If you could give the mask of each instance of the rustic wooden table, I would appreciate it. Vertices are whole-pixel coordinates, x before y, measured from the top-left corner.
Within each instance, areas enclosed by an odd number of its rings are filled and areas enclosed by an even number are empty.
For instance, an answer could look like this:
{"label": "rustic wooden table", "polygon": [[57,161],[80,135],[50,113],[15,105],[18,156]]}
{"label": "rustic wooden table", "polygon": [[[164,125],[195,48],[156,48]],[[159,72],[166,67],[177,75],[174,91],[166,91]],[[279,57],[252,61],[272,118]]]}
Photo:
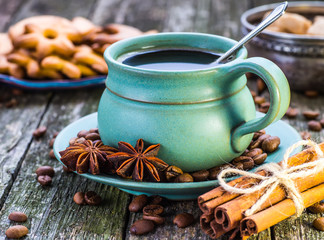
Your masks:
{"label": "rustic wooden table", "polygon": [[[30,231],[26,239],[138,239],[129,234],[129,227],[141,214],[128,213],[127,207],[132,196],[112,187],[87,180],[77,175],[63,172],[60,163],[55,160],[50,160],[48,143],[53,133],[60,130],[70,123],[85,115],[96,111],[103,87],[84,90],[45,92],[26,92],[20,96],[15,96],[19,104],[13,108],[0,107],[0,217],[0,238],[5,239],[5,231],[11,224],[7,218],[11,211],[23,211],[30,217],[25,224]],[[238,1],[206,0],[108,0],[58,0],[52,1],[30,0],[0,0],[0,29],[4,31],[12,24],[26,17],[43,14],[52,14],[70,18],[77,16],[83,16],[89,18],[98,24],[113,22],[129,24],[139,28],[144,31],[154,29],[161,31],[191,31],[218,34],[236,39],[240,37],[239,17],[246,9],[272,1],[242,0]],[[141,238],[146,239],[209,239],[199,228],[198,219],[200,212],[195,201],[171,202],[166,209],[166,225]],[[306,213],[296,220],[287,220],[250,239],[324,239],[324,234],[311,228],[311,222],[319,215]],[[104,198],[103,205],[96,207],[75,205],[72,199],[75,192],[88,190],[97,191]],[[292,93],[292,105],[303,111],[309,109],[324,112],[324,96],[311,99],[297,93]],[[35,170],[40,165],[50,165],[55,167],[56,173],[51,187],[45,188],[37,184]],[[172,213],[181,211],[192,212],[196,218],[195,224],[185,229],[179,229],[172,224]],[[307,130],[307,123],[300,114],[295,120],[283,119],[300,131]],[[39,140],[32,139],[32,131],[41,125],[47,126],[48,130],[45,136]],[[319,142],[324,140],[324,131],[318,133],[312,132],[312,138]],[[0,97],[11,91],[8,86],[0,85]],[[256,83],[252,81],[248,83],[251,89],[256,89]]]}

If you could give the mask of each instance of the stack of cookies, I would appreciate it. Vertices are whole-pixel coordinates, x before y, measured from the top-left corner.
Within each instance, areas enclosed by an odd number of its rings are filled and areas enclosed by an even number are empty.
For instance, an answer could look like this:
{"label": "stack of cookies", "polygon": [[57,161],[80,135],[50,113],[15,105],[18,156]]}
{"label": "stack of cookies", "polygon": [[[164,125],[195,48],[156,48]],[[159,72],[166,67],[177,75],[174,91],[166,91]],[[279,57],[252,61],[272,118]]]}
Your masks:
{"label": "stack of cookies", "polygon": [[141,31],[133,27],[119,24],[109,24],[103,27],[97,26],[87,19],[82,17],[76,17],[71,21],[62,17],[45,15],[27,18],[17,23],[9,28],[8,33],[0,33],[0,73],[11,75],[17,78],[34,79],[76,79],[89,76],[104,75],[108,74],[108,68],[103,58],[103,52],[110,44],[123,39],[144,34]]}

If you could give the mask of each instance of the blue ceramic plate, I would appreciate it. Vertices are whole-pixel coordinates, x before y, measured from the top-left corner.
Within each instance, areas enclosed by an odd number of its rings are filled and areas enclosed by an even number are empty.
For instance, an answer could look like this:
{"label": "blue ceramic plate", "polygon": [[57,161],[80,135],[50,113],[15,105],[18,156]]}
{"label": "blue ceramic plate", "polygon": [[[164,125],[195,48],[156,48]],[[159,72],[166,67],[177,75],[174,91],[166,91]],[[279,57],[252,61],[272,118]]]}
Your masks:
{"label": "blue ceramic plate", "polygon": [[84,78],[76,79],[66,79],[44,80],[32,80],[20,79],[10,76],[4,74],[0,74],[0,83],[2,82],[9,85],[25,89],[36,90],[44,90],[65,89],[82,88],[96,86],[100,85],[104,85],[104,84],[106,77],[105,75],[102,75]]}
{"label": "blue ceramic plate", "polygon": [[[184,183],[162,183],[142,182],[138,182],[126,179],[123,179],[117,176],[105,175],[79,174],[82,176],[95,181],[116,187],[123,191],[137,195],[141,194],[152,195],[158,195],[175,200],[184,200],[195,199],[200,195],[214,188],[218,185],[218,180],[200,182]],[[265,129],[268,134],[280,137],[281,141],[280,147],[274,153],[270,153],[265,163],[281,161],[287,148],[301,139],[301,138],[297,131],[288,124],[282,121],[275,122]],[[63,129],[56,138],[53,149],[57,159],[60,160],[59,152],[65,149],[68,145],[69,139],[76,136],[79,131],[85,129],[97,128],[97,113],[93,113],[82,118],[72,123]],[[261,117],[265,114],[257,113],[257,117]]]}

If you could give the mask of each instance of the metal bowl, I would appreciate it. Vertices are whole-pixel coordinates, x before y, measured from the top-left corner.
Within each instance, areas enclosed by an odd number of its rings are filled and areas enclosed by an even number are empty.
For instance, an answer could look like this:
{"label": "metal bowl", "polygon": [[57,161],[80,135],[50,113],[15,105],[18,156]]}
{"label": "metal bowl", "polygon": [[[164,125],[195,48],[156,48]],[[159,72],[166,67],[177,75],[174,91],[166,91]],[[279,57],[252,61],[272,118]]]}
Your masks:
{"label": "metal bowl", "polygon": [[[315,90],[324,93],[324,37],[319,36],[301,35],[285,33],[281,33],[264,30],[262,33],[252,39],[247,46],[249,57],[257,56],[261,56],[271,60],[277,64],[284,72],[293,90],[298,91]],[[253,29],[262,19],[265,13],[273,9],[278,4],[270,4],[254,8],[247,11],[241,16],[242,32],[245,35]],[[317,15],[324,15],[324,2],[289,2],[288,12],[298,13],[306,17],[311,20]]]}

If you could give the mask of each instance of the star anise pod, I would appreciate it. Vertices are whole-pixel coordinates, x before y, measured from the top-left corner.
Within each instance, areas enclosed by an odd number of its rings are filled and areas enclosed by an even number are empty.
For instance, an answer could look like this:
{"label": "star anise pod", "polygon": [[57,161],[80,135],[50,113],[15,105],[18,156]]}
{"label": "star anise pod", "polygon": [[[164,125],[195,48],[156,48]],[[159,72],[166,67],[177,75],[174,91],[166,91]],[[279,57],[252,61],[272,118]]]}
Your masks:
{"label": "star anise pod", "polygon": [[143,181],[143,179],[147,179],[159,182],[160,180],[159,172],[165,170],[169,165],[160,159],[155,157],[159,150],[160,144],[153,145],[149,146],[145,151],[144,148],[144,143],[142,139],[137,140],[135,148],[128,143],[124,142],[118,142],[119,152],[107,156],[107,159],[111,161],[115,165],[117,174],[125,178],[131,178],[137,181]]}
{"label": "star anise pod", "polygon": [[68,147],[63,151],[60,152],[61,157],[61,161],[71,170],[76,171],[81,174],[90,172],[95,175],[100,174],[100,172],[110,173],[115,171],[114,165],[105,157],[114,153],[118,151],[118,150],[112,147],[103,144],[102,141],[98,141],[92,142],[91,140],[87,140],[81,143],[76,143]]}

